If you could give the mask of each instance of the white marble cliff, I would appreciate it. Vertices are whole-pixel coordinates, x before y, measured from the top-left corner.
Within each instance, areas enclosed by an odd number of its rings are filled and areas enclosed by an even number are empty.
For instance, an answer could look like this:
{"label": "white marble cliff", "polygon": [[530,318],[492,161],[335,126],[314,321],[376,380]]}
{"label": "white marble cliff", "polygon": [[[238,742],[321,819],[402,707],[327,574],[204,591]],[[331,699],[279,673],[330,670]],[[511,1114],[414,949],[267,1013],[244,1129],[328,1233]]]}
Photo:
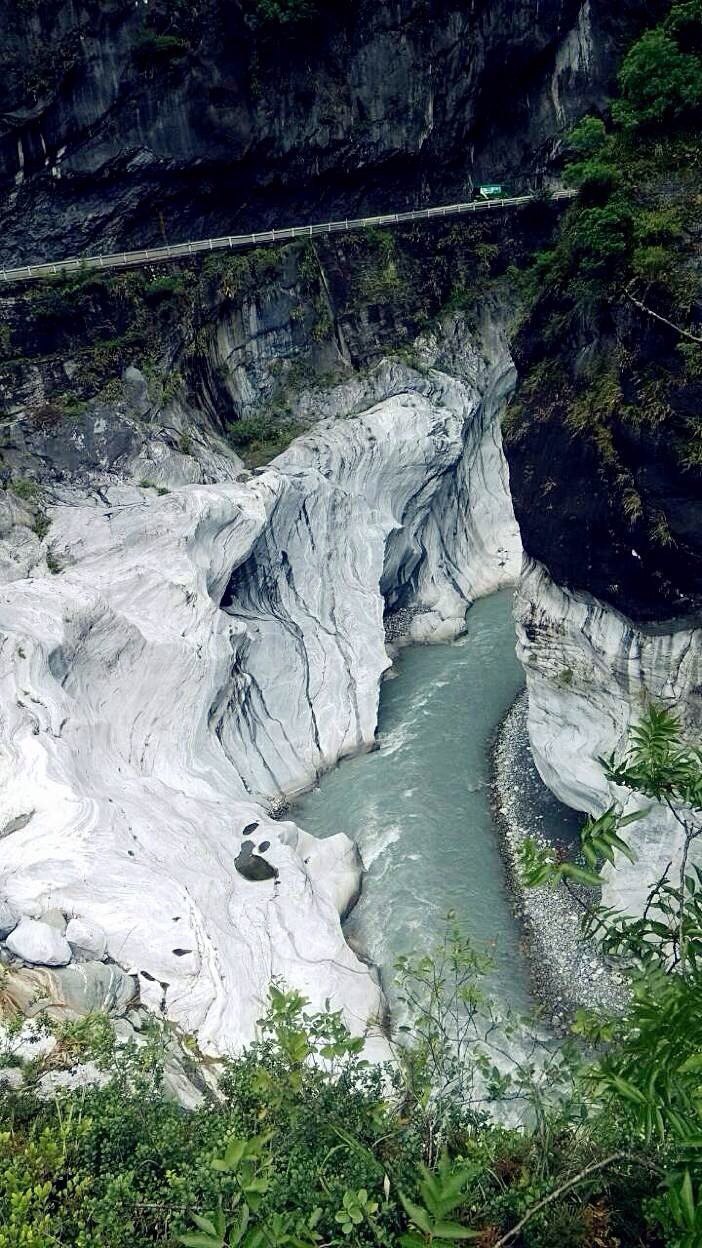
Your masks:
{"label": "white marble cliff", "polygon": [[603,902],[635,914],[641,911],[649,889],[671,863],[674,877],[682,854],[683,836],[679,825],[665,807],[647,803],[608,783],[598,759],[625,748],[629,727],[638,720],[649,701],[672,709],[689,739],[698,739],[702,723],[702,626],[675,624],[641,627],[588,595],[572,593],[555,584],[543,566],[526,561],[516,600],[518,651],[527,677],[529,740],[538,770],[554,794],[576,809],[598,815],[614,801],[628,811],[648,808],[647,817],[628,826],[625,837],[637,854],[633,865],[619,855],[616,871],[608,870]]}
{"label": "white marble cliff", "polygon": [[[472,599],[515,578],[520,545],[511,507],[496,417],[514,374],[505,344],[495,330],[489,357],[464,346],[454,376],[434,366],[430,348],[421,373],[392,362],[381,367],[383,399],[354,416],[324,419],[264,471],[220,484],[177,484],[166,494],[108,482],[89,493],[68,492],[51,513],[52,574],[44,561],[23,564],[5,537],[4,562],[9,578],[0,588],[0,894],[17,919],[60,912],[105,935],[107,956],[137,979],[142,1000],[197,1036],[204,1052],[231,1052],[253,1035],[272,976],[300,988],[315,1006],[341,1008],[355,1033],[377,1022],[383,1003],[375,978],[344,942],[339,917],[357,893],[362,869],[354,846],[343,834],[318,842],[290,822],[270,818],[271,799],[301,789],[342,756],[373,745],[381,677],[389,665],[384,632],[385,606],[411,606],[412,631],[418,637],[454,635]],[[240,860],[263,860],[265,879],[251,880],[234,866],[244,840],[249,843]]]}

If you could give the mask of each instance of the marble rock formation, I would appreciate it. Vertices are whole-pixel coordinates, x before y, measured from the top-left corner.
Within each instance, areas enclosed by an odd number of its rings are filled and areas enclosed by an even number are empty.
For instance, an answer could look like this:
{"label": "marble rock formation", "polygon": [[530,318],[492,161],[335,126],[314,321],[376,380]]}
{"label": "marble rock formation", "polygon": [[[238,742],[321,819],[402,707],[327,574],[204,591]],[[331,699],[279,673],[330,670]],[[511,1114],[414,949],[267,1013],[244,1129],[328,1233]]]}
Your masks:
{"label": "marble rock formation", "polygon": [[[381,677],[389,664],[384,642],[384,610],[410,604],[417,636],[450,636],[459,630],[471,599],[511,580],[518,568],[519,544],[495,415],[514,377],[506,346],[497,334],[489,356],[467,348],[460,378],[431,367],[409,387],[406,370],[388,364],[386,399],[353,417],[322,421],[263,472],[217,485],[179,485],[163,496],[131,486],[107,486],[97,494],[70,493],[52,510],[51,547],[61,572],[16,577],[1,587],[0,860],[6,900],[25,916],[55,905],[106,932],[108,956],[138,979],[142,1001],[198,1035],[204,1051],[228,1052],[252,1037],[273,975],[302,990],[315,1006],[341,1007],[355,1033],[381,1014],[382,1000],[373,974],[345,944],[339,919],[358,892],[361,868],[356,848],[343,834],[316,841],[290,821],[274,821],[269,814],[269,800],[303,787],[342,756],[372,745]],[[30,961],[70,960],[70,945],[59,932],[25,918],[7,942]],[[235,870],[243,833],[253,832],[277,878],[253,883]],[[39,930],[56,952],[23,939]]]}
{"label": "marble rock formation", "polygon": [[518,652],[526,673],[529,702],[528,725],[532,753],[542,778],[559,798],[576,809],[599,814],[616,799],[629,811],[649,806],[648,816],[626,828],[626,837],[638,856],[632,865],[620,855],[615,872],[610,872],[602,900],[633,913],[640,912],[649,888],[671,862],[674,874],[682,849],[682,831],[667,809],[642,801],[608,783],[597,759],[623,747],[629,727],[639,718],[648,700],[674,709],[684,731],[697,740],[702,726],[702,627],[683,622],[664,625],[636,625],[615,610],[587,594],[568,591],[554,584],[544,566],[527,562],[517,596]]}

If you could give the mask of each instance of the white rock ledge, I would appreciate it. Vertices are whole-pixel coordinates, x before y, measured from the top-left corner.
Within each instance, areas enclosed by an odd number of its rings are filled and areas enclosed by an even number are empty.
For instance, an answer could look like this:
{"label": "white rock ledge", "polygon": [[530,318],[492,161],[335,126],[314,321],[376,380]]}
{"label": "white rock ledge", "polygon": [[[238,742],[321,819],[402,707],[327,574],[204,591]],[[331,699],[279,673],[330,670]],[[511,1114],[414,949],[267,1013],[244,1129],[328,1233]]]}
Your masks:
{"label": "white rock ledge", "polygon": [[[526,561],[516,598],[518,653],[526,672],[529,705],[528,730],[533,755],[541,776],[557,797],[573,808],[598,815],[616,798],[628,809],[639,809],[646,804],[607,782],[597,758],[624,747],[629,727],[639,719],[648,702],[669,706],[680,719],[683,729],[694,740],[699,740],[702,723],[702,629],[669,625],[641,628],[590,596],[567,592],[553,582],[543,566]],[[654,805],[648,817],[627,827],[627,839],[637,852],[637,862],[632,865],[620,856],[616,871],[610,873],[602,900],[632,913],[640,912],[650,885],[660,877],[671,860],[675,871],[682,847],[680,828],[666,809]]]}
{"label": "white rock ledge", "polygon": [[[491,364],[467,351],[459,379],[433,369],[423,376],[389,364],[383,382],[388,398],[354,418],[325,421],[295,443],[272,467],[242,483],[182,486],[162,497],[131,487],[111,488],[101,502],[82,497],[53,509],[49,543],[64,572],[15,580],[0,589],[0,887],[13,909],[36,915],[51,905],[105,930],[108,956],[139,977],[142,999],[197,1036],[207,1053],[231,1052],[253,1036],[273,976],[301,989],[316,1006],[341,1007],[355,1033],[381,1013],[382,999],[374,977],[344,942],[339,917],[360,884],[357,850],[343,834],[320,841],[265,814],[268,798],[307,786],[324,767],[374,741],[380,676],[388,665],[383,632],[384,605],[408,594],[424,609],[423,626],[433,636],[456,634],[471,600],[515,578],[520,554],[495,416],[514,374],[503,342],[494,340]],[[277,880],[249,883],[234,868],[244,829],[254,823],[250,837],[280,873]]]}

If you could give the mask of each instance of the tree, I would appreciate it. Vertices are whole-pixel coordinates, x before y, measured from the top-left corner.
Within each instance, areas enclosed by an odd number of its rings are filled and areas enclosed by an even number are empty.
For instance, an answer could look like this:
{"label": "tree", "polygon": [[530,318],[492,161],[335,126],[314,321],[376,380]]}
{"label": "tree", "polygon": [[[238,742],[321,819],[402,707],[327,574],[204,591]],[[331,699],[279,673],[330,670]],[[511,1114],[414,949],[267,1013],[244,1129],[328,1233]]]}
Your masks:
{"label": "tree", "polygon": [[585,158],[601,155],[603,150],[609,144],[604,123],[601,119],[587,115],[574,127],[569,136],[569,145],[580,155]]}
{"label": "tree", "polygon": [[656,126],[673,121],[702,105],[702,62],[699,56],[681,51],[674,37],[660,26],[645,33],[625,57],[619,76],[622,99],[612,105],[613,118],[626,129],[633,129],[640,126]]}

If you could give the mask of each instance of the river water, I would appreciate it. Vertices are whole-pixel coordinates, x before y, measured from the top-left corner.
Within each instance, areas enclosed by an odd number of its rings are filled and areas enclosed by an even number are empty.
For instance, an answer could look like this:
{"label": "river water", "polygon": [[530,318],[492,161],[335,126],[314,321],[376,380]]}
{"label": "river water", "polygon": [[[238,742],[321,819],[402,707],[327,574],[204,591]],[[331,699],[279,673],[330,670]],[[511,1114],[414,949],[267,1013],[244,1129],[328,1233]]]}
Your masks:
{"label": "river water", "polygon": [[499,850],[498,837],[490,806],[490,739],[524,682],[514,651],[515,639],[511,613],[512,595],[505,590],[479,602],[469,611],[466,634],[453,643],[403,649],[381,691],[377,751],[341,763],[296,805],[293,815],[298,825],[321,837],[343,831],[358,843],[367,872],[360,901],[345,924],[347,939],[380,967],[384,987],[392,1005],[393,963],[400,953],[429,950],[441,935],[446,912],[454,909],[466,933],[494,958],[493,988],[502,1003],[519,1008],[529,1007],[528,972]]}

